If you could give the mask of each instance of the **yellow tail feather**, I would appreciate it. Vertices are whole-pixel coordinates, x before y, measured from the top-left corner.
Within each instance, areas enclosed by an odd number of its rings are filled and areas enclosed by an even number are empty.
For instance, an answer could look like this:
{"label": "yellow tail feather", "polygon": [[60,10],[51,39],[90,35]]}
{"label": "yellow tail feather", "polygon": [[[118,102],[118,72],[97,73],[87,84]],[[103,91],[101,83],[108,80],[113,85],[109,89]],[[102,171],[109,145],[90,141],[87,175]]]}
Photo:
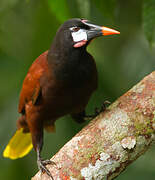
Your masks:
{"label": "yellow tail feather", "polygon": [[3,156],[7,158],[14,159],[20,158],[28,154],[31,150],[33,148],[31,134],[29,133],[23,133],[23,128],[20,129],[16,131],[16,132],[9,142],[5,149],[3,153]]}

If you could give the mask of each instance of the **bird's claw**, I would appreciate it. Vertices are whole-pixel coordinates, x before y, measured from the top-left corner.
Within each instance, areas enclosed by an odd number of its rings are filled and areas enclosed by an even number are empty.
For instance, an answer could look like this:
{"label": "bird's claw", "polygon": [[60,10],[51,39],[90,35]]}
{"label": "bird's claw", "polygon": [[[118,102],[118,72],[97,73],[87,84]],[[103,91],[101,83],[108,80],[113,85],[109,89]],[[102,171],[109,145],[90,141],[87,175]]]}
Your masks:
{"label": "bird's claw", "polygon": [[85,118],[88,119],[92,119],[99,115],[100,113],[105,111],[108,104],[109,106],[110,102],[106,100],[106,101],[103,102],[101,106],[101,108],[95,108],[95,113],[92,115],[86,115]]}
{"label": "bird's claw", "polygon": [[99,115],[100,113],[105,111],[107,107],[107,105],[111,104],[109,103],[111,102],[107,100],[103,102],[100,109],[98,108],[95,109],[95,116]]}
{"label": "bird's claw", "polygon": [[56,163],[55,162],[48,159],[42,161],[44,165],[49,165],[49,164],[57,166],[56,165]]}
{"label": "bird's claw", "polygon": [[42,159],[38,160],[38,167],[42,173],[46,173],[52,180],[54,180],[53,177],[50,172],[46,166],[46,165],[53,164],[51,165],[56,165],[56,163],[52,161],[47,159],[48,160],[40,160]]}
{"label": "bird's claw", "polygon": [[105,100],[102,105],[106,108],[106,106],[111,104],[111,102],[107,100]]}

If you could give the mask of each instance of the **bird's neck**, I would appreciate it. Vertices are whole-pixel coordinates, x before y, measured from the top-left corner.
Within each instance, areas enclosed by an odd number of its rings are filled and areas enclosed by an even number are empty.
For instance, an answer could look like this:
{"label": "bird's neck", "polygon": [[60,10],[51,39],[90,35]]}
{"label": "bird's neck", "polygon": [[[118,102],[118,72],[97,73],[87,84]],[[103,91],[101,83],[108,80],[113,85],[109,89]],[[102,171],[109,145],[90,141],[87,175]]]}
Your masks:
{"label": "bird's neck", "polygon": [[81,60],[80,59],[87,54],[86,47],[76,48],[73,47],[73,46],[63,43],[58,42],[60,41],[54,41],[52,44],[51,48],[49,50],[48,55],[48,59],[47,59],[49,64],[51,63],[57,65],[57,66],[61,66],[69,64],[73,64],[71,65],[78,63],[76,62]]}
{"label": "bird's neck", "polygon": [[[48,53],[48,63],[54,71],[55,74],[57,78],[63,80],[63,81],[66,80],[72,79],[72,76],[76,73],[80,73],[80,69],[84,67],[86,62],[84,60],[88,55],[88,54],[85,47],[81,48],[78,48],[70,47],[67,45],[57,46],[57,44],[52,44],[52,46]],[[87,65],[86,66],[87,68]],[[54,68],[53,67],[54,65]]]}

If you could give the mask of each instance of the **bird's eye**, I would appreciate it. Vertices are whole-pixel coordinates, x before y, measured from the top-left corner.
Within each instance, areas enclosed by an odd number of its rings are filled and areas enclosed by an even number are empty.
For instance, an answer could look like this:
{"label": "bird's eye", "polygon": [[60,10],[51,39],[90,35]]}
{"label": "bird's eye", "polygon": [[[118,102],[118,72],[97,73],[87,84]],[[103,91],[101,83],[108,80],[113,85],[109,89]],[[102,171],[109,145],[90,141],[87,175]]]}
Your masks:
{"label": "bird's eye", "polygon": [[76,32],[80,30],[80,28],[78,27],[74,27],[73,26],[72,31]]}

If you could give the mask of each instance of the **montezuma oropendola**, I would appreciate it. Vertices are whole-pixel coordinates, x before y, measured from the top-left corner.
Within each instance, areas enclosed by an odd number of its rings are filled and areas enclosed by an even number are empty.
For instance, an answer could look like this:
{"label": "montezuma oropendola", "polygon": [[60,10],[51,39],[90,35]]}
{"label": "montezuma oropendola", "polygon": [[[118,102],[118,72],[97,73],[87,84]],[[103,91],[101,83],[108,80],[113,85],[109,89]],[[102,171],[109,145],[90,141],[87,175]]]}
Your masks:
{"label": "montezuma oropendola", "polygon": [[54,124],[57,119],[69,113],[77,122],[83,122],[85,115],[85,109],[90,97],[97,87],[97,71],[95,62],[93,58],[86,50],[86,48],[90,41],[96,37],[115,34],[121,34],[117,31],[103,26],[98,26],[89,22],[88,20],[80,19],[70,19],[63,24],[58,30],[52,44],[50,49],[42,54],[33,62],[24,80],[20,95],[19,106],[18,110],[21,115],[17,122],[17,127],[18,129],[10,141],[3,153],[3,156],[13,159],[20,158],[26,155],[34,146],[34,149],[37,153],[37,163],[40,170],[46,172],[52,179],[52,176],[46,166],[51,160],[41,160],[41,152],[43,144],[43,133],[44,127],[47,131],[54,132]]}

